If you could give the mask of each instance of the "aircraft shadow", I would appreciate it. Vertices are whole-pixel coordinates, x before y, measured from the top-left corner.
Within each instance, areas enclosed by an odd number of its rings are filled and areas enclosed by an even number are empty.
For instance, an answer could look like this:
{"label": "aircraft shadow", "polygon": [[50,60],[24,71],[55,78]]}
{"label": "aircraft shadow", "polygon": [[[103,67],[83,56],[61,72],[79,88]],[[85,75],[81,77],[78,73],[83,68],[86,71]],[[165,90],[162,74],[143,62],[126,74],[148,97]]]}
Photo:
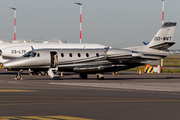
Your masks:
{"label": "aircraft shadow", "polygon": [[145,78],[141,78],[139,77],[133,78],[135,77],[121,78],[112,78],[114,77],[108,78],[104,78],[103,80],[99,80],[96,78],[94,78],[82,79],[78,77],[74,77],[64,78],[65,77],[59,78],[53,78],[55,79],[48,77],[49,78],[45,77],[47,78],[43,77],[39,77],[37,78],[36,76],[39,76],[37,75],[32,78],[27,78],[26,74],[24,77],[22,74],[22,78],[25,80],[40,80],[55,81],[61,81],[66,80],[71,81],[75,80],[84,81],[98,81],[96,80],[101,81],[119,81],[126,80],[124,81],[130,80],[128,81],[133,80],[161,80],[165,79],[163,80],[167,79],[166,80],[170,79],[168,80],[176,79],[180,79],[180,77],[171,77],[157,78],[156,77],[152,78],[147,78],[149,77]]}
{"label": "aircraft shadow", "polygon": [[[180,79],[180,77],[179,76],[169,77],[163,76],[165,77],[161,76],[163,77],[149,76],[148,74],[147,78],[143,73],[143,75],[139,75],[139,74],[135,72],[129,73],[119,73],[119,75],[118,76],[114,75],[111,74],[113,73],[105,73],[104,76],[105,78],[102,80],[98,80],[100,81],[113,80],[144,80],[142,79],[147,80],[158,80],[158,79],[160,80],[167,79],[165,80],[170,79]],[[42,77],[38,75],[32,75],[31,74],[32,78],[28,77],[29,76],[29,72],[26,72],[21,74],[24,80],[51,80],[49,81],[56,80],[80,80],[84,81],[89,80],[97,80],[99,79],[97,79],[95,74],[89,74],[89,78],[87,79],[82,79],[78,76],[80,75],[76,73],[63,73],[64,77],[60,78],[57,78],[53,79],[48,76],[49,77],[47,77],[43,75],[42,76]],[[1,73],[0,74],[1,75],[12,75],[16,76],[17,74],[17,72],[3,72]],[[112,77],[109,77],[109,75],[112,75]],[[108,75],[108,77],[105,76]],[[125,77],[128,76],[130,77]],[[132,78],[131,76],[132,74]],[[75,75],[77,76],[74,76]],[[36,77],[37,76],[39,77]],[[66,77],[67,76],[69,77]]]}
{"label": "aircraft shadow", "polygon": [[[0,75],[17,75],[18,72],[2,72],[4,73],[0,73]],[[22,75],[29,75],[29,73],[22,73]]]}

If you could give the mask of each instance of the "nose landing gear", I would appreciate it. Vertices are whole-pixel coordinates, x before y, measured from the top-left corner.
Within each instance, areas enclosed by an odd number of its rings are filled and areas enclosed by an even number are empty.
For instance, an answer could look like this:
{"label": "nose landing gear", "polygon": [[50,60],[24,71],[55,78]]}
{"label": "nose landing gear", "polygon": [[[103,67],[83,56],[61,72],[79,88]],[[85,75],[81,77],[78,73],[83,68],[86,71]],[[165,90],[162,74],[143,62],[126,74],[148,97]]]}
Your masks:
{"label": "nose landing gear", "polygon": [[22,79],[21,75],[23,71],[22,68],[17,74],[15,78],[13,79],[18,80],[22,80],[23,78]]}

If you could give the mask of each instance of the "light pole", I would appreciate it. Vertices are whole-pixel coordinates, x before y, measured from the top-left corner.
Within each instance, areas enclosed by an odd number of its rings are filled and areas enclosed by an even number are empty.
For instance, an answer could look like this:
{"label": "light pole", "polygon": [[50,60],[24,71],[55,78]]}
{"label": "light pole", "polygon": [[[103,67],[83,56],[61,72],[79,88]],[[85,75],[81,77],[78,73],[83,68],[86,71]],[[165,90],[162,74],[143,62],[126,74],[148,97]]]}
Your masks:
{"label": "light pole", "polygon": [[162,26],[164,23],[164,4],[165,0],[162,0]]}
{"label": "light pole", "polygon": [[11,7],[9,8],[14,10],[14,40],[16,40],[16,8]]}
{"label": "light pole", "polygon": [[81,28],[82,16],[82,3],[76,3],[78,2],[74,3],[80,5],[80,44],[81,42]]}
{"label": "light pole", "polygon": [[[165,0],[162,0],[162,26],[164,23],[164,4]],[[161,58],[161,73],[163,70],[163,58]]]}

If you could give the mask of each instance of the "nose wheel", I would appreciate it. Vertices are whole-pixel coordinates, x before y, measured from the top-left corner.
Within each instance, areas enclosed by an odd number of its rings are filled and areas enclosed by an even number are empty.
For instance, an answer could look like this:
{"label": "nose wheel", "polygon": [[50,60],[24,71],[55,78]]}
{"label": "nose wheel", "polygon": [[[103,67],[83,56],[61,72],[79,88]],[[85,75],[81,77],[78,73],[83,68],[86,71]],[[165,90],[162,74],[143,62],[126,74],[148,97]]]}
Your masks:
{"label": "nose wheel", "polygon": [[23,78],[22,79],[21,75],[23,71],[24,70],[20,70],[17,75],[16,74],[15,80],[22,80]]}

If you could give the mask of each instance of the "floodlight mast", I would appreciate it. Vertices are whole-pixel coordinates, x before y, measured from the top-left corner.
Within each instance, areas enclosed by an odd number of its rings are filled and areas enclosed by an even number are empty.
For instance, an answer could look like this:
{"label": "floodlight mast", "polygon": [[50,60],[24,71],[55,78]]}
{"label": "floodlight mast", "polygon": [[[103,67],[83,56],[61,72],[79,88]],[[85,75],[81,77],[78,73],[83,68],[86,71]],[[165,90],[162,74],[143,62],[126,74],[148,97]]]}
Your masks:
{"label": "floodlight mast", "polygon": [[[162,0],[162,26],[164,23],[164,4],[165,0]],[[161,71],[163,71],[163,58],[161,58]]]}
{"label": "floodlight mast", "polygon": [[77,3],[74,3],[80,5],[80,44],[81,42],[81,29],[82,17],[82,3],[75,2]]}
{"label": "floodlight mast", "polygon": [[162,0],[162,26],[164,23],[164,4],[165,0]]}
{"label": "floodlight mast", "polygon": [[9,8],[14,10],[14,40],[16,40],[16,8],[11,7]]}

